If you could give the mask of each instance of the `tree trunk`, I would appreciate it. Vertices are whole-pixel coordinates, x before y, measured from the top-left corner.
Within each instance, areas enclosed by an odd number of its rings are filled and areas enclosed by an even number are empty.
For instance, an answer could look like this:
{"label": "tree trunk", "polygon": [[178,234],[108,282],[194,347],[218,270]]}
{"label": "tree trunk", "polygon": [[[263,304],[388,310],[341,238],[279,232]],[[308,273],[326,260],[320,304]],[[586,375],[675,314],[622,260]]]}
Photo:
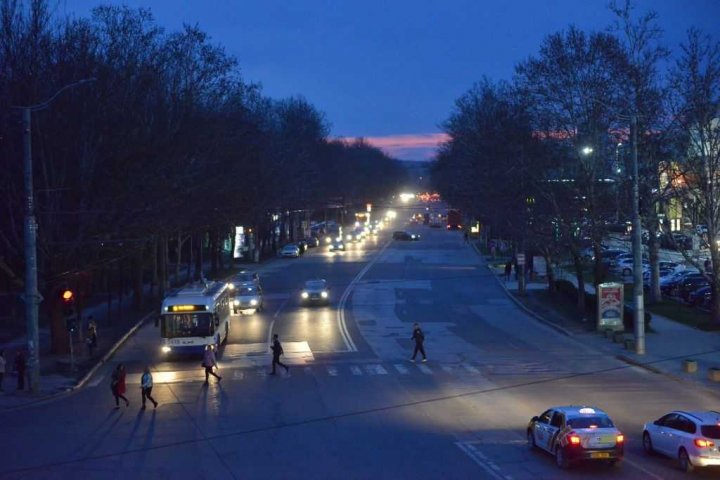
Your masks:
{"label": "tree trunk", "polygon": [[582,260],[577,252],[573,252],[573,259],[576,275],[576,277],[578,288],[577,308],[584,314],[585,312],[585,283],[583,273],[583,269]]}
{"label": "tree trunk", "polygon": [[552,293],[556,291],[556,285],[555,270],[552,262],[553,258],[551,252],[545,251],[542,253],[546,263],[546,273],[548,281],[548,290]]}
{"label": "tree trunk", "polygon": [[648,242],[649,252],[649,260],[651,268],[650,296],[649,303],[653,304],[662,301],[662,297],[659,280],[659,244],[656,233],[657,231],[655,222],[650,222],[648,229],[649,238]]}

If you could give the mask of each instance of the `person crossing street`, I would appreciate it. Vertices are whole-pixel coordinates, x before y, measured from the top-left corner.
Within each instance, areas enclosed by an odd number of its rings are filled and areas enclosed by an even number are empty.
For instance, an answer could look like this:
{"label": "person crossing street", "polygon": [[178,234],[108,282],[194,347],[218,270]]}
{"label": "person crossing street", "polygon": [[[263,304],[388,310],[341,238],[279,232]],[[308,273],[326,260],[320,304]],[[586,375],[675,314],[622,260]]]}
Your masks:
{"label": "person crossing street", "polygon": [[218,380],[218,382],[222,380],[222,377],[216,374],[213,369],[217,367],[217,362],[215,354],[213,345],[207,345],[204,355],[202,365],[205,369],[205,384],[207,385],[209,382],[209,376],[212,375]]}
{"label": "person crossing street", "polygon": [[426,354],[424,348],[424,342],[425,336],[418,323],[415,323],[413,333],[411,339],[414,340],[415,344],[413,355],[411,361],[414,363],[418,352],[422,354],[423,358],[423,362],[427,362]]}
{"label": "person crossing street", "polygon": [[142,375],[141,380],[142,410],[146,410],[146,400],[149,399],[153,404],[156,409],[159,403],[151,396],[153,385],[153,379],[150,370],[149,366],[146,366]]}
{"label": "person crossing street", "polygon": [[289,372],[289,367],[280,361],[280,356],[284,354],[283,349],[278,337],[278,334],[273,334],[273,343],[271,347],[273,356],[272,363],[272,368],[271,375],[276,375],[276,365],[279,365],[285,368],[286,372]]}

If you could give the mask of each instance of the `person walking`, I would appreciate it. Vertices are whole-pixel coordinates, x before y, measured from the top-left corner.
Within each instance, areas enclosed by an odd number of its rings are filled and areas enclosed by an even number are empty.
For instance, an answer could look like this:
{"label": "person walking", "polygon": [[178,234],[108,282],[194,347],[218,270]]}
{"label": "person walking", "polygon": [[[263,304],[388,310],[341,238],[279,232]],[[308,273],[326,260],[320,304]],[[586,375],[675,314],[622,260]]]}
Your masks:
{"label": "person walking", "polygon": [[97,326],[92,316],[88,317],[87,338],[85,339],[88,351],[88,356],[92,358],[96,349],[97,345]]}
{"label": "person walking", "polygon": [[418,323],[415,323],[411,339],[415,341],[415,345],[413,355],[411,361],[414,362],[419,351],[423,357],[423,362],[427,361],[426,355],[423,344],[424,342],[425,336]]}
{"label": "person walking", "polygon": [[508,260],[505,265],[504,271],[505,275],[505,281],[506,283],[510,281],[512,269],[512,260]]}
{"label": "person walking", "polygon": [[154,404],[154,408],[157,408],[158,403],[151,395],[152,390],[153,386],[153,379],[150,370],[149,366],[145,366],[141,380],[142,410],[146,410],[146,400],[148,399]]}
{"label": "person walking", "polygon": [[207,385],[209,382],[209,376],[212,375],[217,378],[218,382],[222,380],[222,377],[214,373],[213,369],[217,367],[217,363],[213,345],[207,345],[205,351],[202,365],[205,369],[205,384]]}
{"label": "person walking", "polygon": [[6,369],[6,361],[4,357],[4,350],[0,350],[0,392],[3,392],[3,382]]}
{"label": "person walking", "polygon": [[113,372],[111,378],[111,390],[113,394],[116,404],[115,409],[119,408],[119,400],[122,399],[126,402],[126,407],[129,406],[129,401],[124,395],[126,388],[126,374],[124,365],[120,363]]}
{"label": "person walking", "polygon": [[276,365],[279,365],[285,368],[286,372],[289,372],[289,367],[280,361],[280,356],[284,354],[284,351],[278,337],[278,334],[273,334],[273,345],[271,346],[273,358],[272,361],[272,368],[271,375],[276,375]]}
{"label": "person walking", "polygon": [[26,360],[24,353],[20,350],[18,350],[15,355],[14,364],[15,371],[17,372],[18,376],[17,390],[19,391],[24,390],[26,370],[27,365]]}

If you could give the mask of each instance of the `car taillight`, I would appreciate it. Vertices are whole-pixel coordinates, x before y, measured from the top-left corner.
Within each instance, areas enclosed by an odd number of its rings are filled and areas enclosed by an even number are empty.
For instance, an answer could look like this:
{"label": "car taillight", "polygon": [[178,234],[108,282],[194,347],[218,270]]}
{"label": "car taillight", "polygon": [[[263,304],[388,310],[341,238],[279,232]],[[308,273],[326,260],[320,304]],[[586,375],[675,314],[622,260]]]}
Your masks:
{"label": "car taillight", "polygon": [[713,441],[702,438],[695,438],[694,443],[697,447],[702,448],[709,448],[714,446],[714,442],[711,442]]}
{"label": "car taillight", "polygon": [[624,435],[622,434],[618,434],[616,437],[616,443],[623,443],[624,441]]}
{"label": "car taillight", "polygon": [[581,441],[580,436],[577,435],[573,433],[571,433],[570,435],[569,433],[568,440],[570,445],[580,445]]}

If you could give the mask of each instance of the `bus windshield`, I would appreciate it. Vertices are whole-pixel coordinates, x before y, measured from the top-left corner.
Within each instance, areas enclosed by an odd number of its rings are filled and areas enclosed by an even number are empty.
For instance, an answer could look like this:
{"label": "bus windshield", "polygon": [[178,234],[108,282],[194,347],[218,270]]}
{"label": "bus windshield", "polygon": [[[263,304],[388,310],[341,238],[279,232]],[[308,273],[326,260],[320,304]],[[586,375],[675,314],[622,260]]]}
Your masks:
{"label": "bus windshield", "polygon": [[200,312],[198,313],[179,313],[167,314],[163,316],[162,329],[162,336],[166,338],[195,337],[205,337],[214,335],[214,325],[212,313],[206,312]]}

